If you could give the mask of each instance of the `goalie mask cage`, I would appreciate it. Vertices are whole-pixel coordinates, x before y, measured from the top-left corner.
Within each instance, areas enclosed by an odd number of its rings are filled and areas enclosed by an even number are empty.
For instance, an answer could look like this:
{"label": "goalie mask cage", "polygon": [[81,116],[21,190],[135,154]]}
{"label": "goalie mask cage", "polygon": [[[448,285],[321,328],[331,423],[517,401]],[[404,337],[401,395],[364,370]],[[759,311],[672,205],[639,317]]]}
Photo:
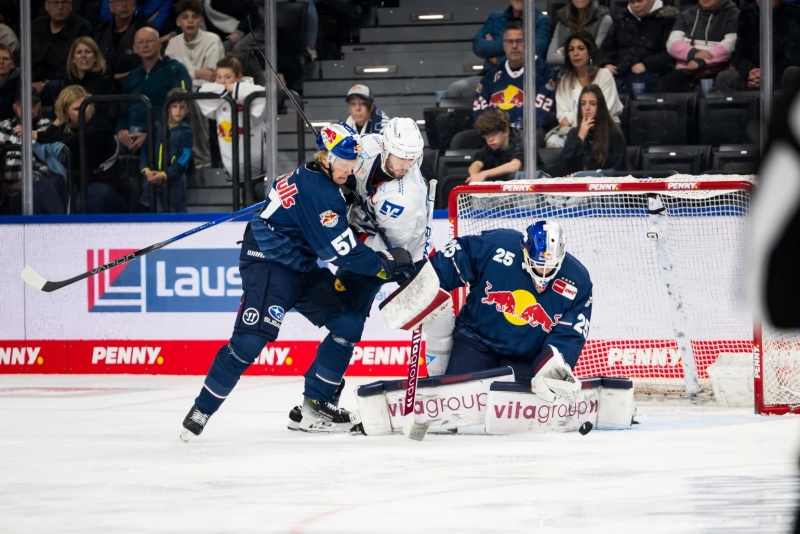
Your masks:
{"label": "goalie mask cage", "polygon": [[800,341],[796,333],[756,327],[743,301],[745,278],[745,255],[749,229],[748,219],[754,176],[676,175],[666,179],[604,178],[567,178],[475,184],[455,187],[449,197],[449,218],[454,238],[499,228],[523,230],[538,219],[558,220],[567,235],[567,250],[586,266],[593,283],[593,307],[589,336],[575,370],[577,376],[609,376],[633,378],[638,394],[677,396],[713,395],[708,368],[722,354],[748,354],[753,360],[755,409],[759,413],[782,413],[800,410]]}

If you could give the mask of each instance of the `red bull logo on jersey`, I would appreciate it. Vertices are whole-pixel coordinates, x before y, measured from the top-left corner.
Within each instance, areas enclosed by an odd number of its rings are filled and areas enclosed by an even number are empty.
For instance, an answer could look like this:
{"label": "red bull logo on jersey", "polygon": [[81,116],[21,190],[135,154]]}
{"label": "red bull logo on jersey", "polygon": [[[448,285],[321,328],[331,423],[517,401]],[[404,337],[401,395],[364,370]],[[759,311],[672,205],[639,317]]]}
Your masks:
{"label": "red bull logo on jersey", "polygon": [[489,102],[489,106],[496,107],[502,110],[507,111],[517,107],[522,107],[524,103],[524,92],[519,88],[513,85],[506,86],[506,88],[491,95]]}
{"label": "red bull logo on jersey", "polygon": [[492,286],[487,280],[485,291],[485,297],[481,299],[482,303],[495,306],[496,311],[503,313],[506,319],[511,323],[518,326],[527,325],[534,327],[540,327],[548,334],[561,318],[561,314],[557,314],[552,318],[536,300],[533,294],[525,290],[503,291],[490,291]]}
{"label": "red bull logo on jersey", "polygon": [[322,225],[327,228],[331,228],[336,226],[338,222],[339,218],[338,214],[330,210],[328,210],[320,214],[320,221]]}

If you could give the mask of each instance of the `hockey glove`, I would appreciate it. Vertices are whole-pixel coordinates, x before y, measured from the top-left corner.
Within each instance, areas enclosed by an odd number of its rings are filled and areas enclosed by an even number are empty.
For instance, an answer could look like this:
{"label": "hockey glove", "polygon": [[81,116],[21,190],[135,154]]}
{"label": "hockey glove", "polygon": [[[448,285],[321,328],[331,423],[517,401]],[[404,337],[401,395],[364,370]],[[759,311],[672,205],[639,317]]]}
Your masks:
{"label": "hockey glove", "polygon": [[400,248],[392,248],[394,249],[379,251],[377,254],[382,270],[377,276],[387,280],[400,273],[407,274],[412,274],[415,269],[410,253],[406,249]]}
{"label": "hockey glove", "polygon": [[557,397],[564,397],[570,402],[574,402],[576,393],[581,389],[582,385],[574,376],[570,367],[564,360],[560,352],[551,345],[546,345],[534,360],[534,365],[539,368],[531,382],[531,391],[536,394],[543,400],[549,403],[553,403]]}

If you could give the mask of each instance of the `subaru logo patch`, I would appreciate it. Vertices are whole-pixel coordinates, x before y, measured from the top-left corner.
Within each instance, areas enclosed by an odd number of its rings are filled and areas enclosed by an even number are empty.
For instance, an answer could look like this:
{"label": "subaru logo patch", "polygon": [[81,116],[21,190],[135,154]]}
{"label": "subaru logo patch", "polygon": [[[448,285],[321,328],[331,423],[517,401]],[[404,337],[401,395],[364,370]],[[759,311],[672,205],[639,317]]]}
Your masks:
{"label": "subaru logo patch", "polygon": [[282,307],[275,305],[269,307],[268,311],[271,317],[280,322],[282,322],[284,315],[284,310]]}

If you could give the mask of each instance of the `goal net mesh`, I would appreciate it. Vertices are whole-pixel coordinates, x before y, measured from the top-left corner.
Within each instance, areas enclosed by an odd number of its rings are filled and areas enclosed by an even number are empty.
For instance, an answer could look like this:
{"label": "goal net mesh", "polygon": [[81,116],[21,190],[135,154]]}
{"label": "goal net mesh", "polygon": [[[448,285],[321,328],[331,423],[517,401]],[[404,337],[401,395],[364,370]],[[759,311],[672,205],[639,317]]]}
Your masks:
{"label": "goal net mesh", "polygon": [[[629,377],[635,380],[637,393],[681,395],[688,391],[684,370],[693,360],[700,392],[712,393],[708,368],[722,354],[753,354],[753,320],[743,301],[745,278],[745,248],[748,238],[751,176],[675,176],[665,180],[648,180],[654,191],[641,190],[643,181],[632,178],[573,178],[486,184],[456,189],[456,202],[451,198],[450,216],[455,236],[469,235],[496,228],[513,228],[521,231],[538,219],[557,220],[567,233],[567,250],[587,267],[593,283],[593,306],[589,336],[575,371],[576,375]],[[798,343],[796,333],[781,333],[765,328],[763,334],[765,404],[800,404],[800,370],[797,365]],[[666,208],[656,215],[650,211],[659,206]],[[730,182],[744,184],[732,188]]]}

